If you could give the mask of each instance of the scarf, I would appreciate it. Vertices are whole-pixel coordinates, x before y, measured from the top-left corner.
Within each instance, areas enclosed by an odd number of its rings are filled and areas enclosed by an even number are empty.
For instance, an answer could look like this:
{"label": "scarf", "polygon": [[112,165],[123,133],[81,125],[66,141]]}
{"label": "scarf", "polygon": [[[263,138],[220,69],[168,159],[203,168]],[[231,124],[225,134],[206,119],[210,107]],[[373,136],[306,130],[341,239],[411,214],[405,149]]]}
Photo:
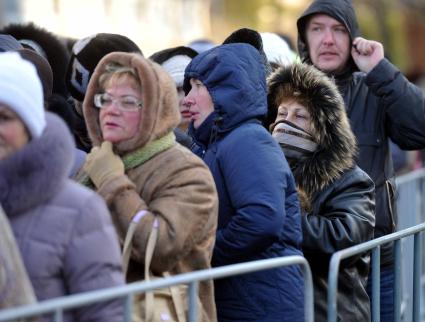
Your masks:
{"label": "scarf", "polygon": [[[136,167],[146,162],[156,155],[170,148],[175,144],[176,140],[174,133],[171,132],[160,138],[149,143],[143,147],[129,154],[125,155],[122,159],[125,169],[125,171]],[[83,176],[79,181],[81,184],[88,186],[94,186],[89,177],[85,172]]]}
{"label": "scarf", "polygon": [[279,144],[284,152],[285,156],[288,160],[298,160],[303,157],[313,152],[317,149],[317,143],[315,143],[313,137],[308,133],[301,128],[294,124],[286,120],[282,120],[272,125],[271,129],[272,131],[272,135]]}

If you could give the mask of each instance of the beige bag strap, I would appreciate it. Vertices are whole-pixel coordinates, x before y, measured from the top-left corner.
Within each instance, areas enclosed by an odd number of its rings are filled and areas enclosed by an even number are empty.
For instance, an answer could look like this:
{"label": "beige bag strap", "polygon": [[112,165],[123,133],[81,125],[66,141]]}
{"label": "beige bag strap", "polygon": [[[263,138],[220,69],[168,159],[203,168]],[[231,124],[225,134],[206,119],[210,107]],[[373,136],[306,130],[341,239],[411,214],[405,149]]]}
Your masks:
{"label": "beige bag strap", "polygon": [[123,250],[122,260],[123,264],[123,268],[124,276],[126,276],[128,268],[128,264],[130,259],[132,242],[133,237],[138,224],[141,219],[147,212],[146,210],[142,210],[137,213],[136,214],[132,219],[128,228],[124,243]]}
{"label": "beige bag strap", "polygon": [[[131,253],[131,246],[133,237],[138,224],[140,220],[147,212],[145,211],[140,211],[134,216],[130,224],[125,238],[123,252],[123,269],[125,274],[127,273],[128,265]],[[155,217],[152,227],[152,229],[149,235],[145,253],[145,265],[144,269],[145,271],[144,275],[146,281],[150,281],[150,277],[149,270],[153,254],[156,244],[158,236],[159,222]],[[184,311],[184,303],[182,299],[177,286],[169,286],[174,306],[176,311],[178,322],[186,322],[186,317]],[[152,292],[146,292],[145,297],[145,303],[146,321],[152,321],[154,312],[154,297]],[[164,272],[164,276],[166,277],[170,276],[169,272]]]}
{"label": "beige bag strap", "polygon": [[[181,295],[177,286],[170,286],[170,289],[173,301],[174,306],[177,316],[177,320],[180,322],[186,322],[186,316],[184,310],[185,305],[184,301],[181,296]],[[167,272],[162,273],[165,277],[169,277],[171,275]]]}

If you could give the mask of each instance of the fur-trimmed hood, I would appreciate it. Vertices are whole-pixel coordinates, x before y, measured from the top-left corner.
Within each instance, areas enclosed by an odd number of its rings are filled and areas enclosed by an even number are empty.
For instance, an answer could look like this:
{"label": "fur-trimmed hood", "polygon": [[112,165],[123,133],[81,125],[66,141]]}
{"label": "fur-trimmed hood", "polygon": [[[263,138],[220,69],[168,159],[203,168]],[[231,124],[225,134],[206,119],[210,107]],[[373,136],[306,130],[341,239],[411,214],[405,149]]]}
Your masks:
{"label": "fur-trimmed hood", "polygon": [[275,121],[279,104],[278,97],[286,97],[297,91],[301,99],[307,101],[307,108],[311,116],[312,128],[312,135],[316,140],[318,146],[315,152],[298,162],[293,172],[298,187],[307,194],[307,198],[311,201],[315,194],[326,186],[340,177],[342,173],[354,165],[354,159],[357,148],[356,141],[345,112],[344,102],[335,84],[323,73],[311,66],[304,64],[294,64],[290,66],[280,68],[273,73],[268,80],[268,113],[266,125],[268,127]]}
{"label": "fur-trimmed hood", "polygon": [[122,66],[135,68],[141,82],[143,107],[142,110],[138,134],[132,138],[126,141],[120,142],[116,147],[118,154],[123,155],[143,147],[148,143],[162,137],[172,131],[180,123],[180,114],[178,108],[178,100],[176,87],[174,82],[164,69],[157,64],[145,58],[141,54],[133,53],[115,52],[104,56],[97,66],[90,80],[83,104],[83,111],[90,139],[94,146],[99,146],[103,141],[99,119],[99,109],[94,106],[94,95],[99,92],[99,78],[104,72],[108,64],[112,63],[116,63]]}

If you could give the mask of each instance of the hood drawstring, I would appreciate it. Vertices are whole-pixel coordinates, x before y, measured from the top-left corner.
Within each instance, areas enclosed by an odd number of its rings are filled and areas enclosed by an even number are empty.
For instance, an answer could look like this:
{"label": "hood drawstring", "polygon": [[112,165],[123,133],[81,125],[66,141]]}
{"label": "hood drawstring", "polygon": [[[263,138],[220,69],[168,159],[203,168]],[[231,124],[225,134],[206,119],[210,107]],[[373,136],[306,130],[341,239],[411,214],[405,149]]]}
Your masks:
{"label": "hood drawstring", "polygon": [[218,133],[219,127],[222,123],[223,121],[223,117],[220,115],[218,115],[214,120],[209,141],[208,146],[212,146],[210,145],[215,142],[218,136]]}

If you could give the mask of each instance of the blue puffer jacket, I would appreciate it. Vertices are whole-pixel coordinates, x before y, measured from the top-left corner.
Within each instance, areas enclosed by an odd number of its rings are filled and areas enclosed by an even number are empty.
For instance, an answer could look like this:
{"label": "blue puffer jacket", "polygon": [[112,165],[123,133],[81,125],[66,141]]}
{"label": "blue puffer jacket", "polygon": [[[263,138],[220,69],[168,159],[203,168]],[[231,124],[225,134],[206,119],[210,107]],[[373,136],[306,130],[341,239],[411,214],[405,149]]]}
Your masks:
{"label": "blue puffer jacket", "polygon": [[[197,143],[204,149],[203,158],[213,174],[219,195],[219,218],[216,242],[213,255],[213,267],[249,261],[292,255],[301,255],[301,231],[299,206],[292,174],[281,150],[271,136],[261,125],[259,120],[266,112],[266,88],[265,75],[260,56],[253,46],[245,44],[230,44],[220,46],[196,56],[186,69],[184,86],[187,93],[190,89],[190,78],[196,78],[206,86],[213,100],[215,110],[197,130],[191,129]],[[299,267],[292,266],[266,271],[217,280],[215,284],[215,295],[219,321],[304,321],[303,310],[303,275]]]}

